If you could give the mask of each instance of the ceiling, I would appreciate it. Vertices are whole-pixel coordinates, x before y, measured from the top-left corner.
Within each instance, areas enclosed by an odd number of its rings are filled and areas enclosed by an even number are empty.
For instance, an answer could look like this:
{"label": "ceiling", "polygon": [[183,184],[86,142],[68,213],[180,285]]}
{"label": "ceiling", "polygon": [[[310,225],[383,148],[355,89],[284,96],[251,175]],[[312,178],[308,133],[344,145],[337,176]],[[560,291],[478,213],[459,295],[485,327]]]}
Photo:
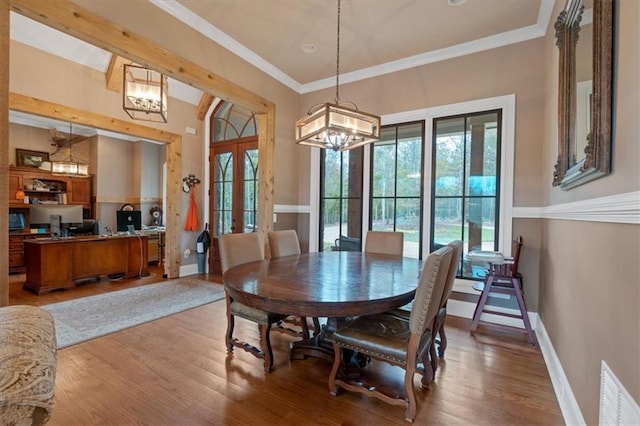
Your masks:
{"label": "ceiling", "polygon": [[[340,84],[372,77],[544,36],[550,21],[555,0],[343,0],[341,4],[340,45]],[[263,70],[274,78],[301,94],[336,85],[337,0],[148,0],[155,6]],[[12,39],[103,72],[107,70],[111,57],[110,53],[12,12],[10,26]],[[169,79],[170,95],[197,106],[202,93],[188,85]]]}

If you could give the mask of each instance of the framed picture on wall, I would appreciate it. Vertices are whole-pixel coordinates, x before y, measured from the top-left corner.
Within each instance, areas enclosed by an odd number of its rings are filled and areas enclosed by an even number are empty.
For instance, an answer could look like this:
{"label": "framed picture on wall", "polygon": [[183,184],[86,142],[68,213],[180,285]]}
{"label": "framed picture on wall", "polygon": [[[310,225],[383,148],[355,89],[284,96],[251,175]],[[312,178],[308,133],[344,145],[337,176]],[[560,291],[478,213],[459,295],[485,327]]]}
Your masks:
{"label": "framed picture on wall", "polygon": [[46,152],[28,150],[20,149],[16,148],[16,158],[17,166],[40,167],[44,161],[49,161],[49,154]]}

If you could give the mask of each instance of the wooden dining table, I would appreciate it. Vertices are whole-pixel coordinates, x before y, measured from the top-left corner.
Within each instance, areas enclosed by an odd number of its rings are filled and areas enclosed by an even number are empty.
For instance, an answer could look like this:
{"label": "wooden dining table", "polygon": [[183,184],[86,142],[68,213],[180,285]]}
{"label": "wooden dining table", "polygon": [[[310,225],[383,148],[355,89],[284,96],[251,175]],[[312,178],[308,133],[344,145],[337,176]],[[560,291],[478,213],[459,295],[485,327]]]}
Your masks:
{"label": "wooden dining table", "polygon": [[305,317],[328,318],[322,330],[308,339],[292,342],[291,359],[301,359],[312,356],[333,361],[332,333],[352,317],[380,313],[400,307],[413,300],[423,262],[417,259],[390,255],[343,251],[327,251],[288,256],[243,264],[231,268],[223,274],[224,285],[231,298],[245,305],[275,313]]}

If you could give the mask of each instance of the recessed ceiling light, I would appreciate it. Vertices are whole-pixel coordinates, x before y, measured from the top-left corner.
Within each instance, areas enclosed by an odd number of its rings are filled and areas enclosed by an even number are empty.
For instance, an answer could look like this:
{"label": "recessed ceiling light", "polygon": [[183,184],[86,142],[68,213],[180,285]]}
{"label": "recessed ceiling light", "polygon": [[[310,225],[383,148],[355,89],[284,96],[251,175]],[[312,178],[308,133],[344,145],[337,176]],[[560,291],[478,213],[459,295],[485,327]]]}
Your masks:
{"label": "recessed ceiling light", "polygon": [[317,46],[314,44],[310,43],[306,43],[302,45],[302,51],[306,53],[315,53],[317,50]]}
{"label": "recessed ceiling light", "polygon": [[453,6],[457,6],[461,5],[467,1],[465,0],[447,0],[449,5]]}

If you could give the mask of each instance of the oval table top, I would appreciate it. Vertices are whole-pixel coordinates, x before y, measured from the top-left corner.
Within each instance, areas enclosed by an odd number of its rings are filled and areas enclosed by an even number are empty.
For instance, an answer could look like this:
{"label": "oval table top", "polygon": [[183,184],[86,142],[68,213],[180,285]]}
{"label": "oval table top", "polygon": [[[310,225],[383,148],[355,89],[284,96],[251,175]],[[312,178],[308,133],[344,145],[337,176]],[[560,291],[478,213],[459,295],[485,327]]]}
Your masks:
{"label": "oval table top", "polygon": [[423,261],[411,258],[359,252],[327,251],[289,256],[244,264],[229,269],[223,276],[224,285],[232,298],[243,304],[275,313],[311,317],[346,317],[381,313],[405,305],[413,300]]}

